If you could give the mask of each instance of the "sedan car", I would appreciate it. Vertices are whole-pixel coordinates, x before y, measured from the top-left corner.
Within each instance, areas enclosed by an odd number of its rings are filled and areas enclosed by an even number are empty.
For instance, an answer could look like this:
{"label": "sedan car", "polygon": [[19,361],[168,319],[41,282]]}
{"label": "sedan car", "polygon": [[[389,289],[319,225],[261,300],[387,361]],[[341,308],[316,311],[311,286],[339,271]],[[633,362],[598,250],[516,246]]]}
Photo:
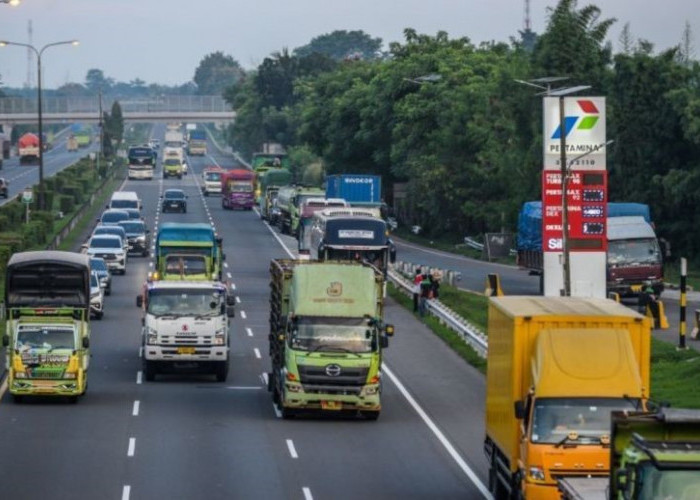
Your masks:
{"label": "sedan car", "polygon": [[104,296],[103,287],[95,271],[91,271],[90,282],[90,313],[95,319],[100,320],[102,319],[104,312]]}
{"label": "sedan car", "polygon": [[162,201],[162,207],[161,205],[162,212],[173,211],[186,213],[187,209],[187,197],[182,189],[167,189],[161,197]]}
{"label": "sedan car", "polygon": [[127,235],[123,227],[119,225],[103,225],[101,224],[94,227],[92,235],[105,234],[112,234],[118,236],[122,239],[124,250],[128,252],[128,246]]}
{"label": "sedan car", "polygon": [[104,259],[110,270],[125,274],[126,268],[127,254],[123,247],[122,239],[115,235],[104,234],[102,235],[96,235],[92,236],[87,244],[83,245],[83,251],[91,257],[100,257]]}
{"label": "sedan car", "polygon": [[129,215],[129,220],[140,220],[143,218],[140,210],[139,209],[131,208],[127,208],[129,209],[124,209]]}
{"label": "sedan car", "polygon": [[8,197],[8,190],[9,182],[4,178],[0,178],[0,196],[1,196],[7,199]]}
{"label": "sedan car", "polygon": [[149,255],[151,243],[150,231],[142,220],[130,220],[126,221],[121,221],[119,224],[125,231],[128,243],[128,251],[139,253],[145,257]]}
{"label": "sedan car", "polygon": [[120,221],[129,219],[129,213],[124,210],[118,209],[109,209],[104,211],[102,215],[98,221],[101,224],[106,225],[111,224],[116,225]]}
{"label": "sedan car", "polygon": [[90,265],[91,271],[96,273],[100,281],[103,286],[104,294],[107,295],[111,295],[111,285],[112,277],[108,267],[104,259],[97,257],[90,257]]}

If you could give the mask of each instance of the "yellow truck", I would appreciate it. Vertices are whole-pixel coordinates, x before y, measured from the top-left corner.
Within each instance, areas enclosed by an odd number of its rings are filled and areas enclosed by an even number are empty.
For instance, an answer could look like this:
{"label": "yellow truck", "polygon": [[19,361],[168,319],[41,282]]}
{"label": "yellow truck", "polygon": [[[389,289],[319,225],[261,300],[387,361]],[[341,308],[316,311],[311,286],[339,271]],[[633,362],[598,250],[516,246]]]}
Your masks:
{"label": "yellow truck", "polygon": [[564,477],[600,477],[608,475],[610,464],[610,419],[612,411],[645,411],[649,390],[651,320],[611,300],[573,297],[491,297],[489,305],[488,330],[489,341],[486,398],[486,432],[484,448],[489,464],[489,488],[495,499],[560,499],[556,483]]}

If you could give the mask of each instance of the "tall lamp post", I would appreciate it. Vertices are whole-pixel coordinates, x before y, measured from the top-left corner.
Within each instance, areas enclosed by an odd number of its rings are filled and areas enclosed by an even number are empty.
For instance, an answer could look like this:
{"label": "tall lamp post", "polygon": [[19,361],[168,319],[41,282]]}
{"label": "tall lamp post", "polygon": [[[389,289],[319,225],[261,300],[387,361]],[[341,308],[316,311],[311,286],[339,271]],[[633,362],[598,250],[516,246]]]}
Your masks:
{"label": "tall lamp post", "polygon": [[39,210],[45,210],[44,182],[43,181],[43,160],[44,156],[43,143],[42,99],[41,57],[43,53],[47,48],[60,45],[71,45],[76,46],[80,42],[76,40],[63,41],[51,43],[45,45],[39,49],[36,48],[32,45],[23,43],[0,40],[0,47],[11,45],[25,47],[33,51],[37,57],[37,91],[38,113],[38,128],[39,150],[39,181],[38,206]]}

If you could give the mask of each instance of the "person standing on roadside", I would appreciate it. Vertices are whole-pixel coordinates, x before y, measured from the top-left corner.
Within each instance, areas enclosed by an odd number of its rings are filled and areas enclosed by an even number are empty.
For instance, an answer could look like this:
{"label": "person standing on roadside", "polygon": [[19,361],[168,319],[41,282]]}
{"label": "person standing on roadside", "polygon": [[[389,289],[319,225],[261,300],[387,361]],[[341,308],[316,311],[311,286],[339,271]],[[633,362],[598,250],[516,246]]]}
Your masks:
{"label": "person standing on roadside", "polygon": [[427,301],[430,297],[432,288],[432,283],[427,273],[423,273],[420,285],[420,291],[419,306],[418,310],[420,316],[423,317],[425,314],[427,305]]}
{"label": "person standing on roadside", "polygon": [[421,269],[417,268],[414,275],[413,284],[413,312],[418,312],[419,308],[419,301],[422,276]]}

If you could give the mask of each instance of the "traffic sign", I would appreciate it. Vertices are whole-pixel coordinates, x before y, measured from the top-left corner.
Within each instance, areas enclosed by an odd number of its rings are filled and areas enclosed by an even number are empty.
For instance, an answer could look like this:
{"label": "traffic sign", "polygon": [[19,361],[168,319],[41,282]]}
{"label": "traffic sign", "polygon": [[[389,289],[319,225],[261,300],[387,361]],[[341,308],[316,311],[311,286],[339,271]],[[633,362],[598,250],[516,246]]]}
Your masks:
{"label": "traffic sign", "polygon": [[29,189],[25,189],[22,194],[22,202],[29,204],[33,201],[33,190]]}

